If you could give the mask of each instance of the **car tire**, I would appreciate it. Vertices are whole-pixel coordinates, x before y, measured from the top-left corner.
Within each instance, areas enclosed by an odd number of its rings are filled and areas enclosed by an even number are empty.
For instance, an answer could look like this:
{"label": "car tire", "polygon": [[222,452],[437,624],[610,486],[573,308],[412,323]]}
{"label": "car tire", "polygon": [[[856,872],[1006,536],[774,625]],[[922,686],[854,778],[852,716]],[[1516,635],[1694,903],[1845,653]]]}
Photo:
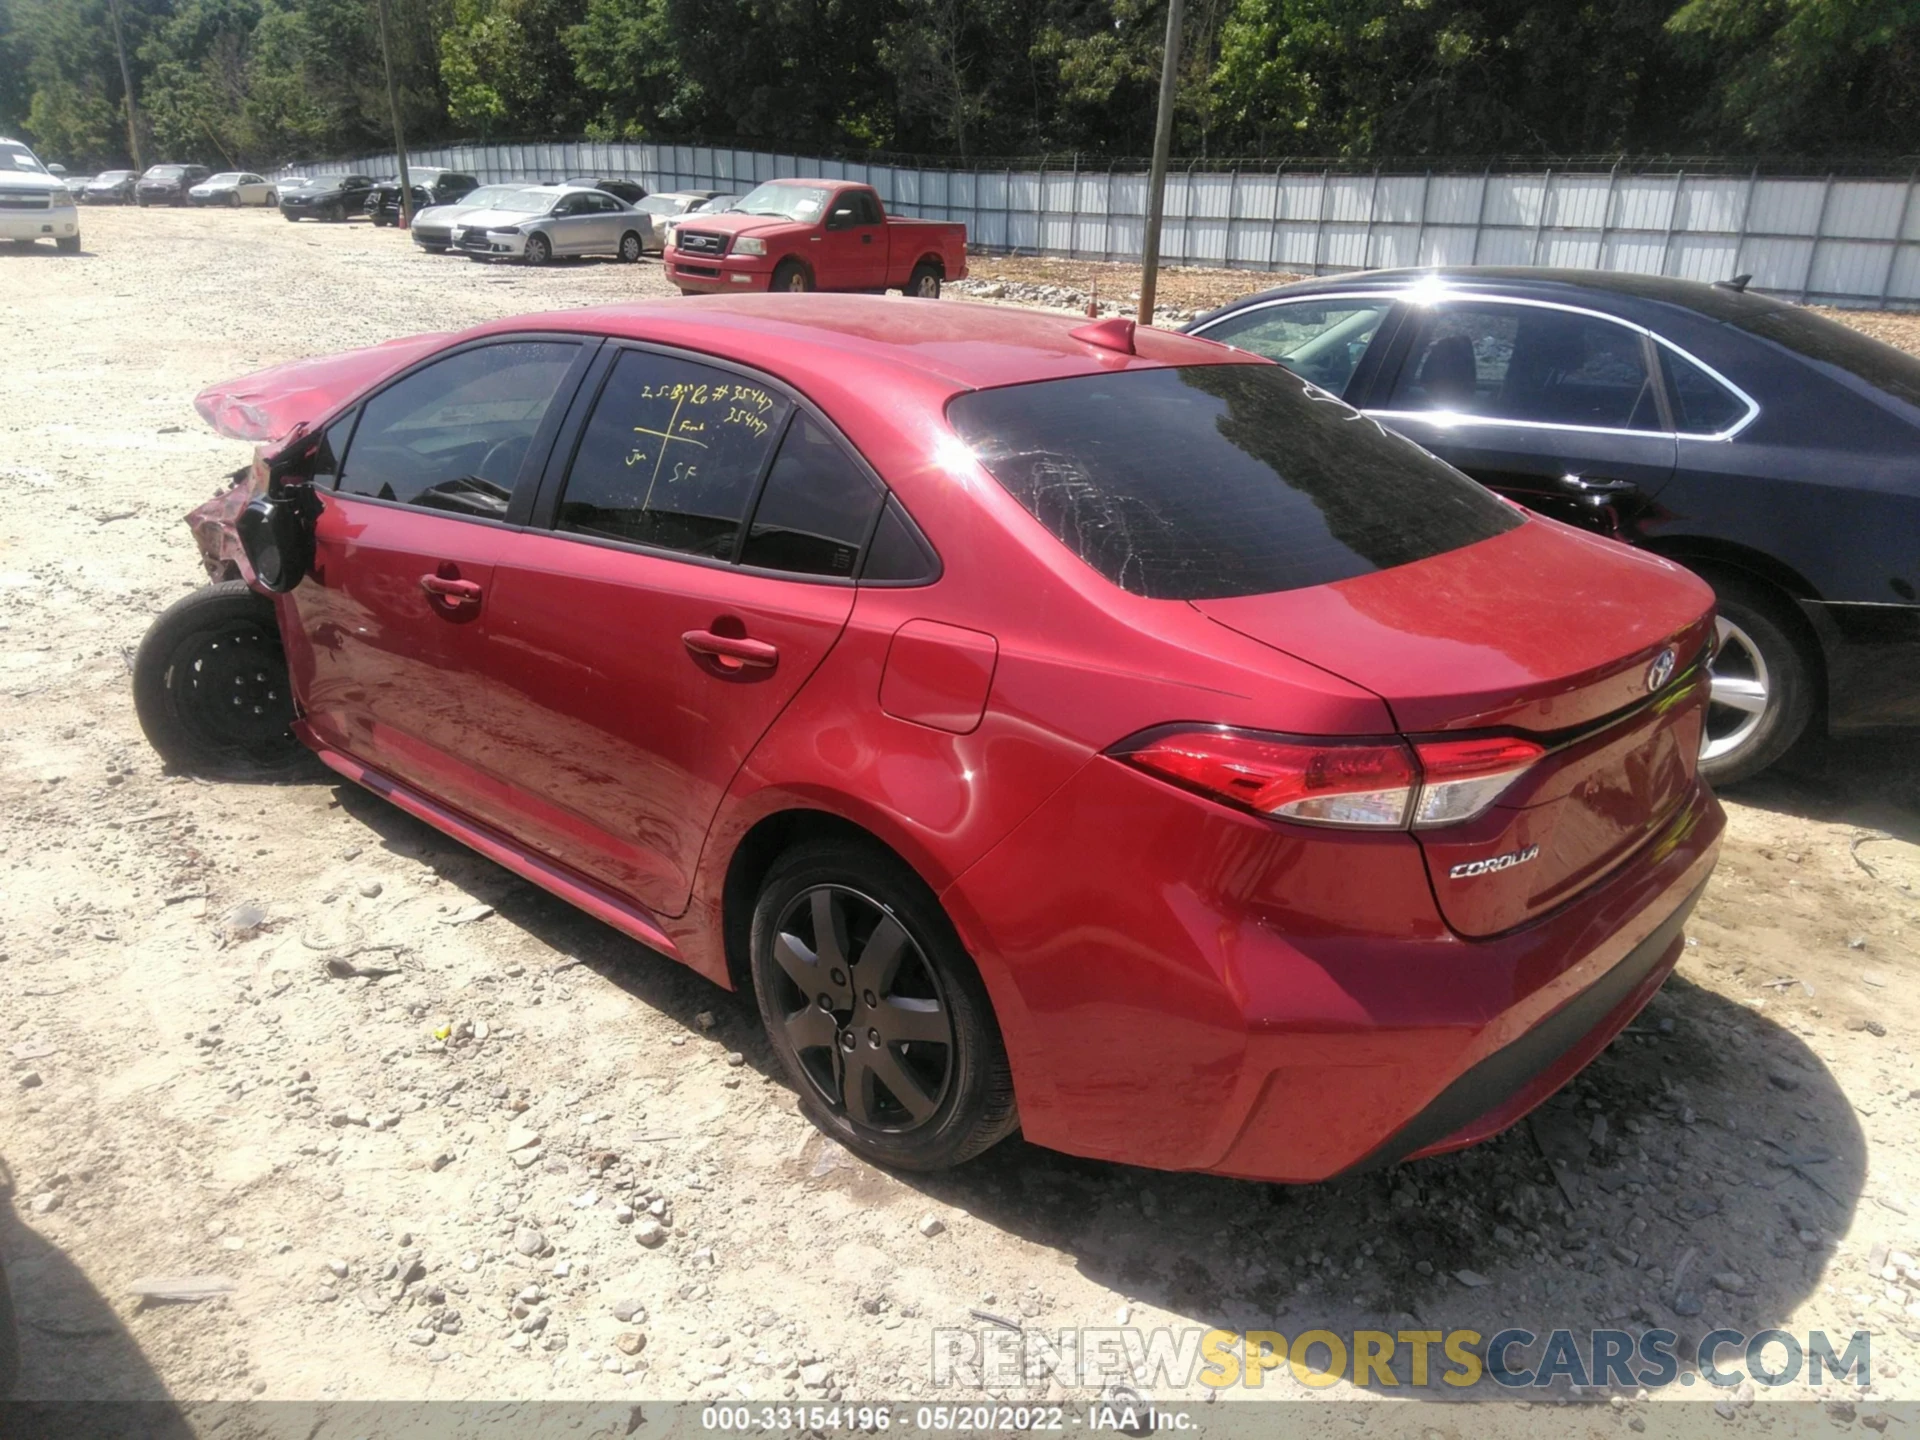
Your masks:
{"label": "car tire", "polygon": [[237,190],[231,193],[227,202],[230,208],[240,208],[244,201],[240,194]]}
{"label": "car tire", "polygon": [[264,207],[269,208],[277,207],[278,201],[276,192],[269,191],[263,199],[262,203]]}
{"label": "car tire", "polygon": [[442,255],[447,253],[449,247],[442,245],[425,245],[421,247],[426,253],[437,255]]}
{"label": "car tire", "polygon": [[942,277],[939,267],[930,263],[922,263],[911,272],[905,294],[911,297],[933,299],[938,299],[941,293]]}
{"label": "car tire", "polygon": [[[877,845],[835,840],[798,845],[775,861],[760,888],[750,927],[750,964],[763,1025],[808,1118],[829,1137],[876,1165],[911,1171],[945,1170],[979,1154],[1012,1132],[1019,1123],[1010,1069],[985,987],[934,893],[907,865]],[[822,922],[837,938],[822,944]]]}
{"label": "car tire", "polygon": [[527,238],[523,251],[523,262],[530,266],[544,266],[553,259],[551,244],[545,236],[536,233]]}
{"label": "car tire", "polygon": [[1814,712],[1818,661],[1790,600],[1772,587],[1735,572],[1710,572],[1702,575],[1715,589],[1718,611],[1718,650],[1712,666],[1712,688],[1700,769],[1703,776],[1716,787],[1736,784],[1754,776],[1778,760],[1805,732]]}
{"label": "car tire", "polygon": [[133,688],[136,712],[145,736],[170,770],[217,779],[270,780],[297,774],[309,765],[308,753],[289,729],[295,713],[274,605],[240,579],[208,585],[174,603],[153,622],[134,655]]}
{"label": "car tire", "polygon": [[642,237],[636,232],[629,231],[622,236],[618,251],[618,258],[624,263],[638,263],[644,253],[644,243]]}
{"label": "car tire", "polygon": [[58,252],[64,254],[80,254],[82,247],[80,236],[71,237],[57,237],[55,243]]}
{"label": "car tire", "polygon": [[800,262],[790,259],[781,262],[775,269],[770,287],[773,292],[809,293],[815,288],[812,276]]}

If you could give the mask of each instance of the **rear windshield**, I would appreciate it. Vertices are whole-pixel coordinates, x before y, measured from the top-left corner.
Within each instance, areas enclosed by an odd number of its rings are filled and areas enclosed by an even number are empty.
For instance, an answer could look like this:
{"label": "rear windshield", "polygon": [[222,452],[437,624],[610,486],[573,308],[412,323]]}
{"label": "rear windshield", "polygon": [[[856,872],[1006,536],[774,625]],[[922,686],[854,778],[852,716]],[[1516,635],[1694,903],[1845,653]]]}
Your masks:
{"label": "rear windshield", "polygon": [[1775,342],[1812,361],[1840,369],[1910,405],[1920,406],[1920,358],[1873,338],[1849,326],[1798,307],[1782,306],[1735,318],[1732,323],[1750,333]]}
{"label": "rear windshield", "polygon": [[1275,592],[1324,584],[1421,560],[1498,535],[1522,522],[1518,513],[1439,460],[1275,365],[1219,364],[1064,379],[972,392],[949,404],[949,422],[995,479],[1076,555],[1121,589],[1149,598],[1193,600]]}

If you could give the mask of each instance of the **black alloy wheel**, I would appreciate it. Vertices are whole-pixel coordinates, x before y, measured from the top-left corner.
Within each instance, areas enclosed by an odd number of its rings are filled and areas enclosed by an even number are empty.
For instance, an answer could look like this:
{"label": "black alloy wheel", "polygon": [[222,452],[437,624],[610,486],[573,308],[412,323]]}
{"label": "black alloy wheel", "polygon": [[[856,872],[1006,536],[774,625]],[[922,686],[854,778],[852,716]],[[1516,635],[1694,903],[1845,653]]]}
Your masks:
{"label": "black alloy wheel", "polygon": [[772,955],[787,982],[778,998],[784,1036],[821,1100],[860,1126],[886,1132],[905,1132],[929,1122],[945,1097],[952,1073],[953,1028],[936,975],[904,926],[875,900],[846,887],[827,885],[807,890],[793,900],[776,926]]}
{"label": "black alloy wheel", "polygon": [[1010,1070],[985,989],[932,891],[895,857],[876,846],[825,841],[790,851],[771,868],[752,915],[751,962],[763,1023],[810,1119],[840,1143],[878,1164],[918,1170],[946,1169],[989,1147],[1017,1125]]}

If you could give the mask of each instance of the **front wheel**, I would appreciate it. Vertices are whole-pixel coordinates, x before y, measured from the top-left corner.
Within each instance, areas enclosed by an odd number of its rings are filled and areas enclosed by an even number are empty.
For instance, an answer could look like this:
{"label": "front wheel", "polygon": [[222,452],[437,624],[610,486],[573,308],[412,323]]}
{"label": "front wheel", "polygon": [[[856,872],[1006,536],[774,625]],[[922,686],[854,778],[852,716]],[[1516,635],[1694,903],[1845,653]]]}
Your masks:
{"label": "front wheel", "polygon": [[799,846],[776,861],[763,884],[752,918],[749,956],[763,1024],[810,1120],[833,1139],[876,1164],[921,1172],[945,1169],[981,1153],[1016,1128],[1017,1118],[1010,1069],[984,986],[933,892],[900,860],[876,846],[836,841]]}
{"label": "front wheel", "polygon": [[175,602],[153,622],[135,654],[132,697],[146,739],[170,769],[215,779],[280,779],[304,767],[307,752],[289,728],[296,715],[274,605],[239,579],[209,585]]}
{"label": "front wheel", "polygon": [[617,254],[621,261],[628,263],[637,263],[641,258],[644,248],[642,238],[638,233],[629,231],[622,236]]}
{"label": "front wheel", "polygon": [[923,263],[912,271],[905,294],[914,297],[932,299],[938,299],[941,292],[942,276],[939,268],[931,263]]}
{"label": "front wheel", "polygon": [[775,292],[805,293],[814,290],[813,279],[804,266],[797,261],[788,260],[780,263],[772,276],[771,289]]}
{"label": "front wheel", "polygon": [[1701,773],[1715,786],[1730,785],[1749,778],[1777,761],[1803,734],[1813,714],[1815,664],[1791,612],[1789,600],[1767,587],[1737,575],[1709,575],[1718,603],[1717,652],[1712,664],[1710,698],[1700,764]]}
{"label": "front wheel", "polygon": [[57,237],[55,242],[57,251],[63,254],[77,254],[81,252],[81,238],[77,236],[70,237]]}
{"label": "front wheel", "polygon": [[528,237],[525,244],[523,254],[524,263],[531,266],[544,266],[552,260],[552,250],[550,242],[542,235],[536,234]]}
{"label": "front wheel", "polygon": [[242,205],[243,201],[242,197],[238,191],[230,192],[229,198],[227,202],[230,208],[238,208]]}

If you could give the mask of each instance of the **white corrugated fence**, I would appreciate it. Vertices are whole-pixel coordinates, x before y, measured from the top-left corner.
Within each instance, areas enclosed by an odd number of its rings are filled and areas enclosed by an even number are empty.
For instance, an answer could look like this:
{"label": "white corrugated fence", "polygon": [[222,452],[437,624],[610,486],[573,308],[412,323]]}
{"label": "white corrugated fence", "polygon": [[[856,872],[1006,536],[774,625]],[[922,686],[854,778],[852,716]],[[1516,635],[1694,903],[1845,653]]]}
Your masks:
{"label": "white corrugated fence", "polygon": [[[1631,168],[1474,172],[1366,173],[1281,166],[1172,170],[1167,183],[1162,262],[1316,274],[1382,267],[1468,264],[1565,266],[1714,280],[1750,272],[1754,289],[1802,301],[1883,308],[1920,308],[1920,206],[1914,177],[1740,175]],[[410,153],[411,164],[455,168],[487,181],[593,175],[632,177],[653,190],[684,188],[743,190],[772,177],[815,176],[869,181],[894,213],[965,222],[977,249],[1126,261],[1141,253],[1146,189],[1145,172],[1088,163],[971,168],[870,163],[706,146],[635,143],[459,143]],[[287,167],[285,173],[393,173],[391,154]]]}

